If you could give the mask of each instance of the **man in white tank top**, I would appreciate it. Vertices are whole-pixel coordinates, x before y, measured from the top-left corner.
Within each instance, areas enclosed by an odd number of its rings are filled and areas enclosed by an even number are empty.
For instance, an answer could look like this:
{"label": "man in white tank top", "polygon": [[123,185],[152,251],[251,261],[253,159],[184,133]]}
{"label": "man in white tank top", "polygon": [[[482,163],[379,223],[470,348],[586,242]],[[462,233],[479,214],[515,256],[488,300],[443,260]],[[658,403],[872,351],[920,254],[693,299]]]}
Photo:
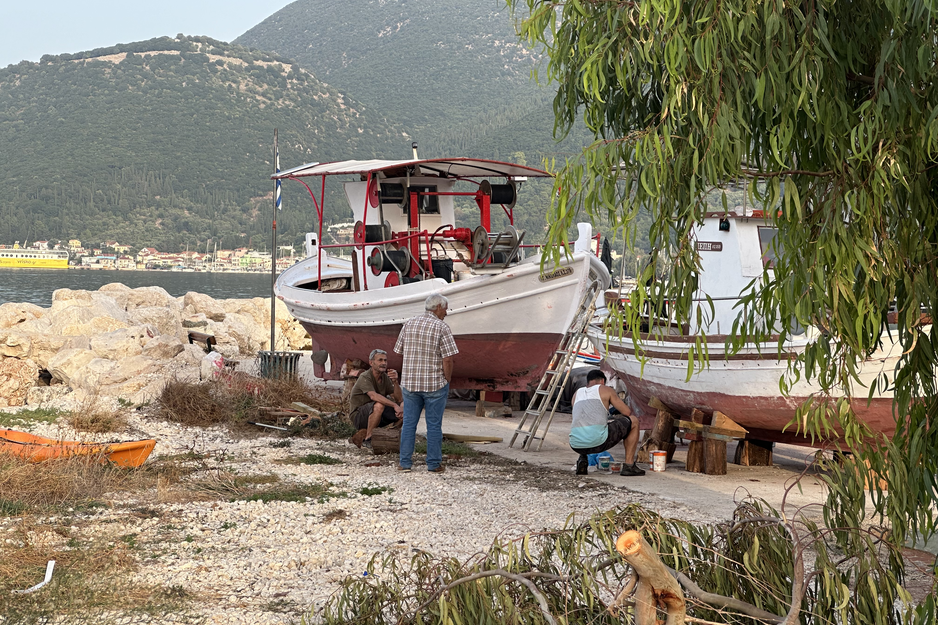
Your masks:
{"label": "man in white tank top", "polygon": [[[631,410],[618,396],[613,389],[605,385],[606,377],[600,369],[594,369],[587,374],[587,386],[578,390],[573,399],[573,418],[569,439],[571,448],[580,455],[576,467],[576,475],[587,475],[588,461],[586,456],[608,450],[622,442],[626,459],[619,474],[625,476],[642,476],[646,472],[636,466],[636,458],[639,429],[635,420],[631,415]],[[620,412],[622,417],[610,417],[609,411],[610,404]]]}

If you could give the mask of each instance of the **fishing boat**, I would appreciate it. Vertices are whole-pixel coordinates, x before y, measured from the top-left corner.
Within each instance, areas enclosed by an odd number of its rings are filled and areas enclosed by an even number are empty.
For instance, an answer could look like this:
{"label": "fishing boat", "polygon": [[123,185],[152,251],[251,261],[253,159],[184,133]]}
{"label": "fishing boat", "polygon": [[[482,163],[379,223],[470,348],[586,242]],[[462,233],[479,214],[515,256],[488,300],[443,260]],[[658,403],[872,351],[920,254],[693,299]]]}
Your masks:
{"label": "fishing boat", "polygon": [[14,248],[12,249],[0,249],[0,268],[8,267],[23,268],[43,268],[68,269],[69,252],[64,250],[42,250]]}
{"label": "fishing boat", "polygon": [[0,455],[9,454],[33,462],[39,462],[53,459],[86,456],[99,459],[103,463],[109,463],[119,467],[134,468],[143,464],[155,447],[156,441],[152,439],[115,443],[102,443],[69,441],[47,438],[29,433],[6,429],[0,429]]}
{"label": "fishing boat", "polygon": [[[704,325],[710,364],[687,379],[689,353],[698,337],[690,334],[689,328],[666,322],[641,335],[638,348],[631,333],[619,331],[609,320],[592,324],[587,334],[604,358],[604,366],[616,374],[628,390],[630,405],[640,418],[643,428],[651,428],[657,412],[648,403],[654,397],[686,419],[695,408],[709,414],[718,410],[749,431],[748,439],[801,444],[815,444],[786,427],[794,417],[797,409],[807,398],[819,395],[820,387],[802,379],[795,382],[787,396],[781,394],[779,380],[787,373],[789,361],[801,353],[819,333],[811,326],[779,348],[777,334],[764,343],[747,343],[737,353],[726,350],[727,338],[741,310],[735,306],[752,280],[760,281],[764,265],[772,266],[771,242],[778,231],[761,210],[708,214],[692,234],[702,267],[694,300],[705,306],[709,295],[715,312]],[[875,393],[867,402],[870,384],[879,375],[892,373],[901,355],[901,348],[884,333],[881,349],[859,365],[859,385],[852,390],[856,415],[876,432],[894,433],[893,398],[890,390]],[[607,293],[606,301],[613,305],[625,294]]]}
{"label": "fishing boat", "polygon": [[[316,375],[324,379],[340,379],[343,365],[349,359],[366,359],[374,347],[388,351],[390,368],[400,368],[402,360],[392,351],[404,321],[424,312],[424,300],[436,292],[449,299],[448,318],[458,349],[451,387],[520,392],[537,383],[587,295],[609,287],[609,271],[592,248],[592,231],[588,224],[580,224],[580,235],[571,253],[541,267],[541,253],[524,244],[524,232],[515,229],[513,211],[520,187],[529,179],[550,177],[548,172],[517,164],[469,158],[410,160],[347,161],[305,165],[274,174],[275,181],[319,178],[318,184],[306,185],[318,213],[318,231],[306,236],[306,258],[283,272],[276,281],[275,293],[311,336]],[[323,245],[323,208],[327,179],[340,181],[354,216],[353,243]],[[492,230],[492,211],[504,212],[507,223],[498,233]],[[479,215],[470,228],[456,223],[457,210],[461,215]]]}

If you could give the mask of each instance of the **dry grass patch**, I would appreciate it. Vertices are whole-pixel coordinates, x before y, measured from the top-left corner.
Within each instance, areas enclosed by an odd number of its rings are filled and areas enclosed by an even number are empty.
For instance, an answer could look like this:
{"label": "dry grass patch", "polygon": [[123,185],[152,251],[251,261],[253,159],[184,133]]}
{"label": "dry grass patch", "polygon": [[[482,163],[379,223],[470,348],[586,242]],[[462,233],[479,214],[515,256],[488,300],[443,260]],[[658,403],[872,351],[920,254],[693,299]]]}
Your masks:
{"label": "dry grass patch", "polygon": [[81,432],[96,433],[121,432],[127,428],[128,424],[127,418],[122,409],[115,409],[107,406],[108,402],[100,399],[96,392],[86,398],[77,408],[71,411],[66,420],[67,424],[74,429]]}
{"label": "dry grass patch", "polygon": [[14,515],[66,506],[82,506],[94,501],[108,492],[126,487],[130,474],[128,470],[98,463],[94,457],[74,457],[50,460],[38,463],[31,463],[17,457],[0,454],[0,515]]}
{"label": "dry grass patch", "polygon": [[323,501],[330,498],[344,496],[346,493],[331,491],[329,483],[299,483],[281,482],[279,476],[272,474],[240,475],[229,471],[219,470],[185,485],[191,492],[202,495],[205,499],[221,499],[231,501],[261,501],[265,503],[273,501],[302,502],[309,500]]}
{"label": "dry grass patch", "polygon": [[[129,583],[129,573],[136,569],[137,563],[130,547],[122,541],[112,544],[100,542],[79,546],[48,547],[35,544],[42,531],[25,519],[9,541],[0,546],[0,617],[0,622],[19,623],[63,623],[158,622],[171,615],[181,615],[181,619],[172,622],[196,622],[186,618],[186,605],[191,597],[183,589]],[[48,560],[56,561],[51,582],[40,590],[29,594],[12,594],[12,590],[26,589],[43,580]]]}
{"label": "dry grass patch", "polygon": [[[281,380],[260,378],[240,373],[236,373],[216,380],[199,383],[192,383],[175,380],[166,384],[157,402],[157,416],[167,420],[192,426],[204,426],[218,424],[227,424],[231,426],[244,426],[250,421],[265,420],[265,413],[262,408],[287,408],[294,402],[301,402],[323,413],[341,412],[341,396],[322,387],[314,387],[301,380]],[[346,429],[342,429],[338,436],[346,435]],[[331,423],[324,431],[334,429]]]}

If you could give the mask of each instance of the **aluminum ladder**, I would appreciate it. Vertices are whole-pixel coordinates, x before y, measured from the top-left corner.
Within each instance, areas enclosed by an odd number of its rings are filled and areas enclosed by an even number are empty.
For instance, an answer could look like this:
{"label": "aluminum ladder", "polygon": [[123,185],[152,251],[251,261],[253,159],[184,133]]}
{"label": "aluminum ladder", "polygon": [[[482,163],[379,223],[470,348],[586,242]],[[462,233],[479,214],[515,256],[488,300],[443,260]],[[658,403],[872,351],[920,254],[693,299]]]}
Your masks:
{"label": "aluminum ladder", "polygon": [[[509,448],[513,446],[520,433],[524,436],[521,444],[523,451],[529,451],[534,440],[540,440],[536,450],[540,450],[555,413],[562,390],[568,379],[579,348],[590,322],[596,311],[596,300],[600,290],[600,283],[594,280],[585,292],[573,320],[554,353],[509,443]],[[538,436],[537,432],[545,414],[550,411],[542,435]],[[527,430],[524,424],[531,418]]]}

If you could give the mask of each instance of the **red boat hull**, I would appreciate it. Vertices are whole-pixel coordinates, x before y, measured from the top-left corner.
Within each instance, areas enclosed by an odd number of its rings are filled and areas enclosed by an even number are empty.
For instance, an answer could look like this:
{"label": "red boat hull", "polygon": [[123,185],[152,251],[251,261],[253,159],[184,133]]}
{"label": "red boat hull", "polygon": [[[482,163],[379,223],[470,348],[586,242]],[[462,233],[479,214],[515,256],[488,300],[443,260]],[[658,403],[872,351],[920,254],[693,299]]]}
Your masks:
{"label": "red boat hull", "polygon": [[[732,417],[749,431],[748,439],[824,447],[824,443],[796,434],[796,427],[784,428],[794,418],[796,409],[808,398],[800,397],[733,395],[722,393],[683,389],[654,383],[648,380],[616,372],[628,388],[631,406],[639,415],[642,429],[647,429],[653,426],[657,411],[647,404],[651,397],[656,397],[685,418],[690,418],[691,406],[707,412],[718,410]],[[894,433],[896,425],[892,398],[874,398],[868,405],[865,397],[856,400],[855,411],[858,417],[874,431],[888,436]]]}
{"label": "red boat hull", "polygon": [[[486,334],[454,335],[459,352],[454,361],[452,388],[500,391],[527,391],[537,385],[562,338],[560,334],[538,333],[493,333]],[[367,362],[371,349],[384,349],[388,354],[390,368],[400,371],[403,357],[394,353],[393,349],[401,329],[401,324],[364,327],[346,327],[322,326],[303,322],[304,327],[311,337],[313,352],[324,350],[330,354],[331,366],[327,371],[323,365],[315,365],[314,369],[317,376],[323,379],[339,379],[342,365],[348,359],[358,359]]]}

